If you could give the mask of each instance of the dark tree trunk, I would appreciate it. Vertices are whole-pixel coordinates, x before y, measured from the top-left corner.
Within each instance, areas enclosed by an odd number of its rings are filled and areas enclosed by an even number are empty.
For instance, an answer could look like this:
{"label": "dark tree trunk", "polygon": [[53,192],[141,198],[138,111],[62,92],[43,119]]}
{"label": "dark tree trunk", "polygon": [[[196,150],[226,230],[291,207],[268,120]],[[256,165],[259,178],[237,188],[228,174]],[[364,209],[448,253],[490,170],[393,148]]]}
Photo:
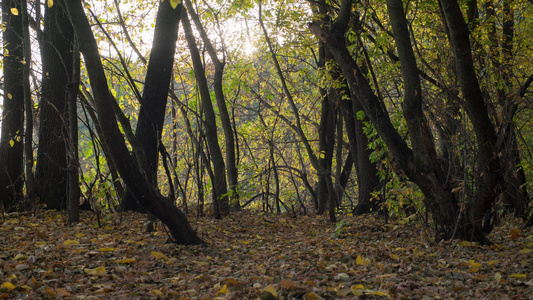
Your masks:
{"label": "dark tree trunk", "polygon": [[47,208],[60,210],[67,209],[67,186],[68,168],[67,163],[68,129],[68,89],[73,66],[72,58],[74,32],[67,15],[61,5],[54,5],[50,8],[46,4],[42,50],[42,65],[43,69],[42,88],[42,96],[40,104],[38,137],[39,145],[37,157],[36,174],[38,193],[40,200],[46,204]]}
{"label": "dark tree trunk", "polygon": [[[190,0],[186,0],[185,2],[192,19],[200,33],[202,39],[210,57],[214,64],[215,68],[213,87],[218,108],[222,127],[224,132],[226,159],[225,163],[227,170],[228,187],[231,195],[229,200],[232,209],[236,210],[240,210],[239,196],[237,188],[238,188],[238,172],[236,160],[236,150],[234,134],[223,91],[223,76],[225,64],[225,57],[221,62],[217,55],[216,51],[208,37],[200,20]],[[223,47],[222,51],[225,51],[223,42]]]}
{"label": "dark tree trunk", "polygon": [[214,194],[213,204],[215,211],[215,217],[218,218],[229,214],[230,210],[227,187],[224,158],[218,142],[218,134],[216,121],[216,117],[211,98],[203,64],[201,59],[187,14],[184,12],[181,16],[186,38],[191,55],[195,76],[198,85],[204,116],[204,120],[205,132],[207,143],[212,159],[214,174],[214,183],[213,181]]}
{"label": "dark tree trunk", "polygon": [[[178,33],[179,24],[181,16],[182,5],[178,5],[175,10],[170,6],[169,2],[161,2],[158,10],[151,53],[150,54],[139,114],[139,118],[135,134],[144,154],[147,169],[143,170],[152,185],[157,186],[157,172],[159,160],[159,151],[163,126],[165,117],[165,110],[167,103],[168,93],[173,67],[176,44]],[[122,204],[122,209],[140,211],[139,207],[134,203],[134,199],[129,191],[129,187],[127,187],[127,191]]]}
{"label": "dark tree trunk", "polygon": [[2,22],[5,26],[3,33],[3,46],[4,50],[3,63],[4,87],[3,96],[2,125],[0,141],[0,200],[5,211],[11,211],[16,210],[22,199],[23,177],[23,144],[24,100],[24,93],[23,84],[24,80],[23,63],[23,29],[22,16],[11,13],[11,9],[14,8],[21,12],[21,5],[20,1],[12,0],[2,0]]}
{"label": "dark tree trunk", "polygon": [[457,0],[441,0],[440,4],[449,30],[449,39],[452,46],[458,80],[465,100],[463,104],[471,122],[476,136],[478,156],[478,175],[476,179],[476,189],[477,193],[472,200],[468,212],[468,232],[464,233],[482,242],[486,239],[482,229],[484,216],[491,208],[501,189],[499,185],[503,180],[500,163],[498,157],[496,132],[489,116],[474,66],[470,44],[468,28]]}
{"label": "dark tree trunk", "polygon": [[[118,170],[125,182],[130,188],[136,199],[150,212],[167,225],[172,236],[178,244],[205,244],[195,233],[184,214],[173,204],[171,200],[163,196],[159,192],[143,175],[135,163],[127,147],[123,136],[118,127],[111,103],[113,99],[108,89],[108,84],[100,58],[97,45],[89,23],[84,12],[81,2],[74,0],[65,0],[73,26],[77,34],[80,51],[82,52],[96,102],[96,109],[104,137]],[[168,1],[162,3],[167,5]]]}

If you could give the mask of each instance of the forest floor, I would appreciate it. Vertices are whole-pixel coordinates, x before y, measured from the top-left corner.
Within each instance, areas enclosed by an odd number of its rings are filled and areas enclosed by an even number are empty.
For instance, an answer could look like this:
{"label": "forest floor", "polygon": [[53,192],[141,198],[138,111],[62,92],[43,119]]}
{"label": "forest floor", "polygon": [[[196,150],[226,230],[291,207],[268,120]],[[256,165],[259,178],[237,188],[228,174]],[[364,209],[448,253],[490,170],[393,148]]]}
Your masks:
{"label": "forest floor", "polygon": [[521,230],[518,221],[508,220],[489,236],[494,245],[482,246],[468,242],[454,241],[436,244],[431,241],[431,230],[417,223],[389,222],[371,216],[359,217],[341,216],[342,221],[337,227],[321,217],[309,216],[295,218],[247,212],[238,213],[219,221],[209,218],[191,219],[192,225],[209,246],[180,246],[167,242],[167,234],[161,225],[155,233],[143,232],[144,216],[127,212],[122,217],[118,214],[106,216],[100,229],[91,213],[82,213],[82,223],[68,227],[65,215],[54,211],[42,211],[36,214],[4,216],[0,230],[0,298],[51,299],[324,299],[498,299],[533,299],[533,233],[531,229]]}

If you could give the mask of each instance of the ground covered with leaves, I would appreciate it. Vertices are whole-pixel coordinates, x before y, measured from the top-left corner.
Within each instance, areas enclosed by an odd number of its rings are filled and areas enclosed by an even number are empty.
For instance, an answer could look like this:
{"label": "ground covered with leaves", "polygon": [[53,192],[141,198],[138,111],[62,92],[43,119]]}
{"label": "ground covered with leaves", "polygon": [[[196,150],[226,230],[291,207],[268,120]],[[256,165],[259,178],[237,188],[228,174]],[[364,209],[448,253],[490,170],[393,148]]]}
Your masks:
{"label": "ground covered with leaves", "polygon": [[144,216],[137,214],[111,215],[103,220],[101,229],[91,214],[85,213],[80,224],[68,227],[65,215],[52,211],[42,211],[36,214],[4,216],[0,230],[0,298],[40,299],[44,298],[89,299],[319,299],[447,299],[455,298],[488,299],[531,299],[533,294],[533,233],[532,229],[520,230],[518,222],[507,221],[491,234],[492,246],[482,246],[467,242],[455,241],[436,244],[431,241],[431,231],[418,223],[388,222],[369,216],[356,218],[345,215],[338,224],[331,224],[321,217],[309,216],[296,218],[244,212],[219,220],[204,218],[190,220],[201,236],[210,246],[178,246],[168,242],[166,232],[161,225],[155,233],[146,233],[143,229]]}

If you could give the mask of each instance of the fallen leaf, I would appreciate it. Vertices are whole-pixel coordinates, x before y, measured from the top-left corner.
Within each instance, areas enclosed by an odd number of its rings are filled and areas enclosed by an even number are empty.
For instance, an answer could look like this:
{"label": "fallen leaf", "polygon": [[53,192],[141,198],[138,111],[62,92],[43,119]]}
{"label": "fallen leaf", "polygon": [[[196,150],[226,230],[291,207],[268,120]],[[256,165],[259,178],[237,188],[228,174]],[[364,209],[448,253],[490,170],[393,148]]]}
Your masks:
{"label": "fallen leaf", "polygon": [[106,275],[106,270],[104,266],[100,266],[102,267],[99,267],[92,269],[85,268],[84,271],[86,274],[90,275],[101,276]]}
{"label": "fallen leaf", "polygon": [[1,285],[0,286],[0,287],[5,288],[9,290],[12,290],[16,288],[15,285],[14,285],[10,282],[5,282]]}
{"label": "fallen leaf", "polygon": [[324,299],[324,298],[317,294],[313,292],[309,292],[306,296],[307,296],[307,299],[312,300],[320,300]]}
{"label": "fallen leaf", "polygon": [[169,258],[164,254],[160,252],[154,251],[152,251],[151,254],[154,258],[159,259],[165,260],[169,260]]}
{"label": "fallen leaf", "polygon": [[124,259],[116,260],[114,261],[120,264],[129,264],[135,262],[135,258],[128,258]]}
{"label": "fallen leaf", "polygon": [[76,240],[72,240],[68,239],[63,242],[63,246],[72,246],[81,244]]}

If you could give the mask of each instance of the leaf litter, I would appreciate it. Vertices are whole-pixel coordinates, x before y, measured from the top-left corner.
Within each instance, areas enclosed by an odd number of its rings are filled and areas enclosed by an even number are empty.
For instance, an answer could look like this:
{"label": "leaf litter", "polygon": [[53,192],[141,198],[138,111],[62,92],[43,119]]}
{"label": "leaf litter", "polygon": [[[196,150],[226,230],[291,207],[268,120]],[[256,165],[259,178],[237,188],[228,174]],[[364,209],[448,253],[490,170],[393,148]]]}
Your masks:
{"label": "leaf litter", "polygon": [[495,243],[490,246],[482,246],[472,242],[456,241],[432,243],[430,230],[416,223],[386,223],[381,219],[371,216],[360,217],[340,216],[343,221],[336,226],[317,216],[290,217],[248,212],[237,213],[221,220],[207,218],[189,219],[200,235],[210,246],[181,246],[169,243],[165,228],[161,226],[153,233],[143,232],[144,216],[134,213],[124,213],[122,223],[119,215],[112,215],[102,228],[95,228],[95,221],[89,213],[82,213],[82,222],[73,226],[66,225],[66,215],[53,211],[45,211],[32,215],[10,215],[4,218],[0,230],[0,298],[51,299],[362,299],[449,299],[454,298],[489,299],[531,299],[533,292],[533,233],[531,228],[522,230],[517,220],[508,220],[488,237]]}

